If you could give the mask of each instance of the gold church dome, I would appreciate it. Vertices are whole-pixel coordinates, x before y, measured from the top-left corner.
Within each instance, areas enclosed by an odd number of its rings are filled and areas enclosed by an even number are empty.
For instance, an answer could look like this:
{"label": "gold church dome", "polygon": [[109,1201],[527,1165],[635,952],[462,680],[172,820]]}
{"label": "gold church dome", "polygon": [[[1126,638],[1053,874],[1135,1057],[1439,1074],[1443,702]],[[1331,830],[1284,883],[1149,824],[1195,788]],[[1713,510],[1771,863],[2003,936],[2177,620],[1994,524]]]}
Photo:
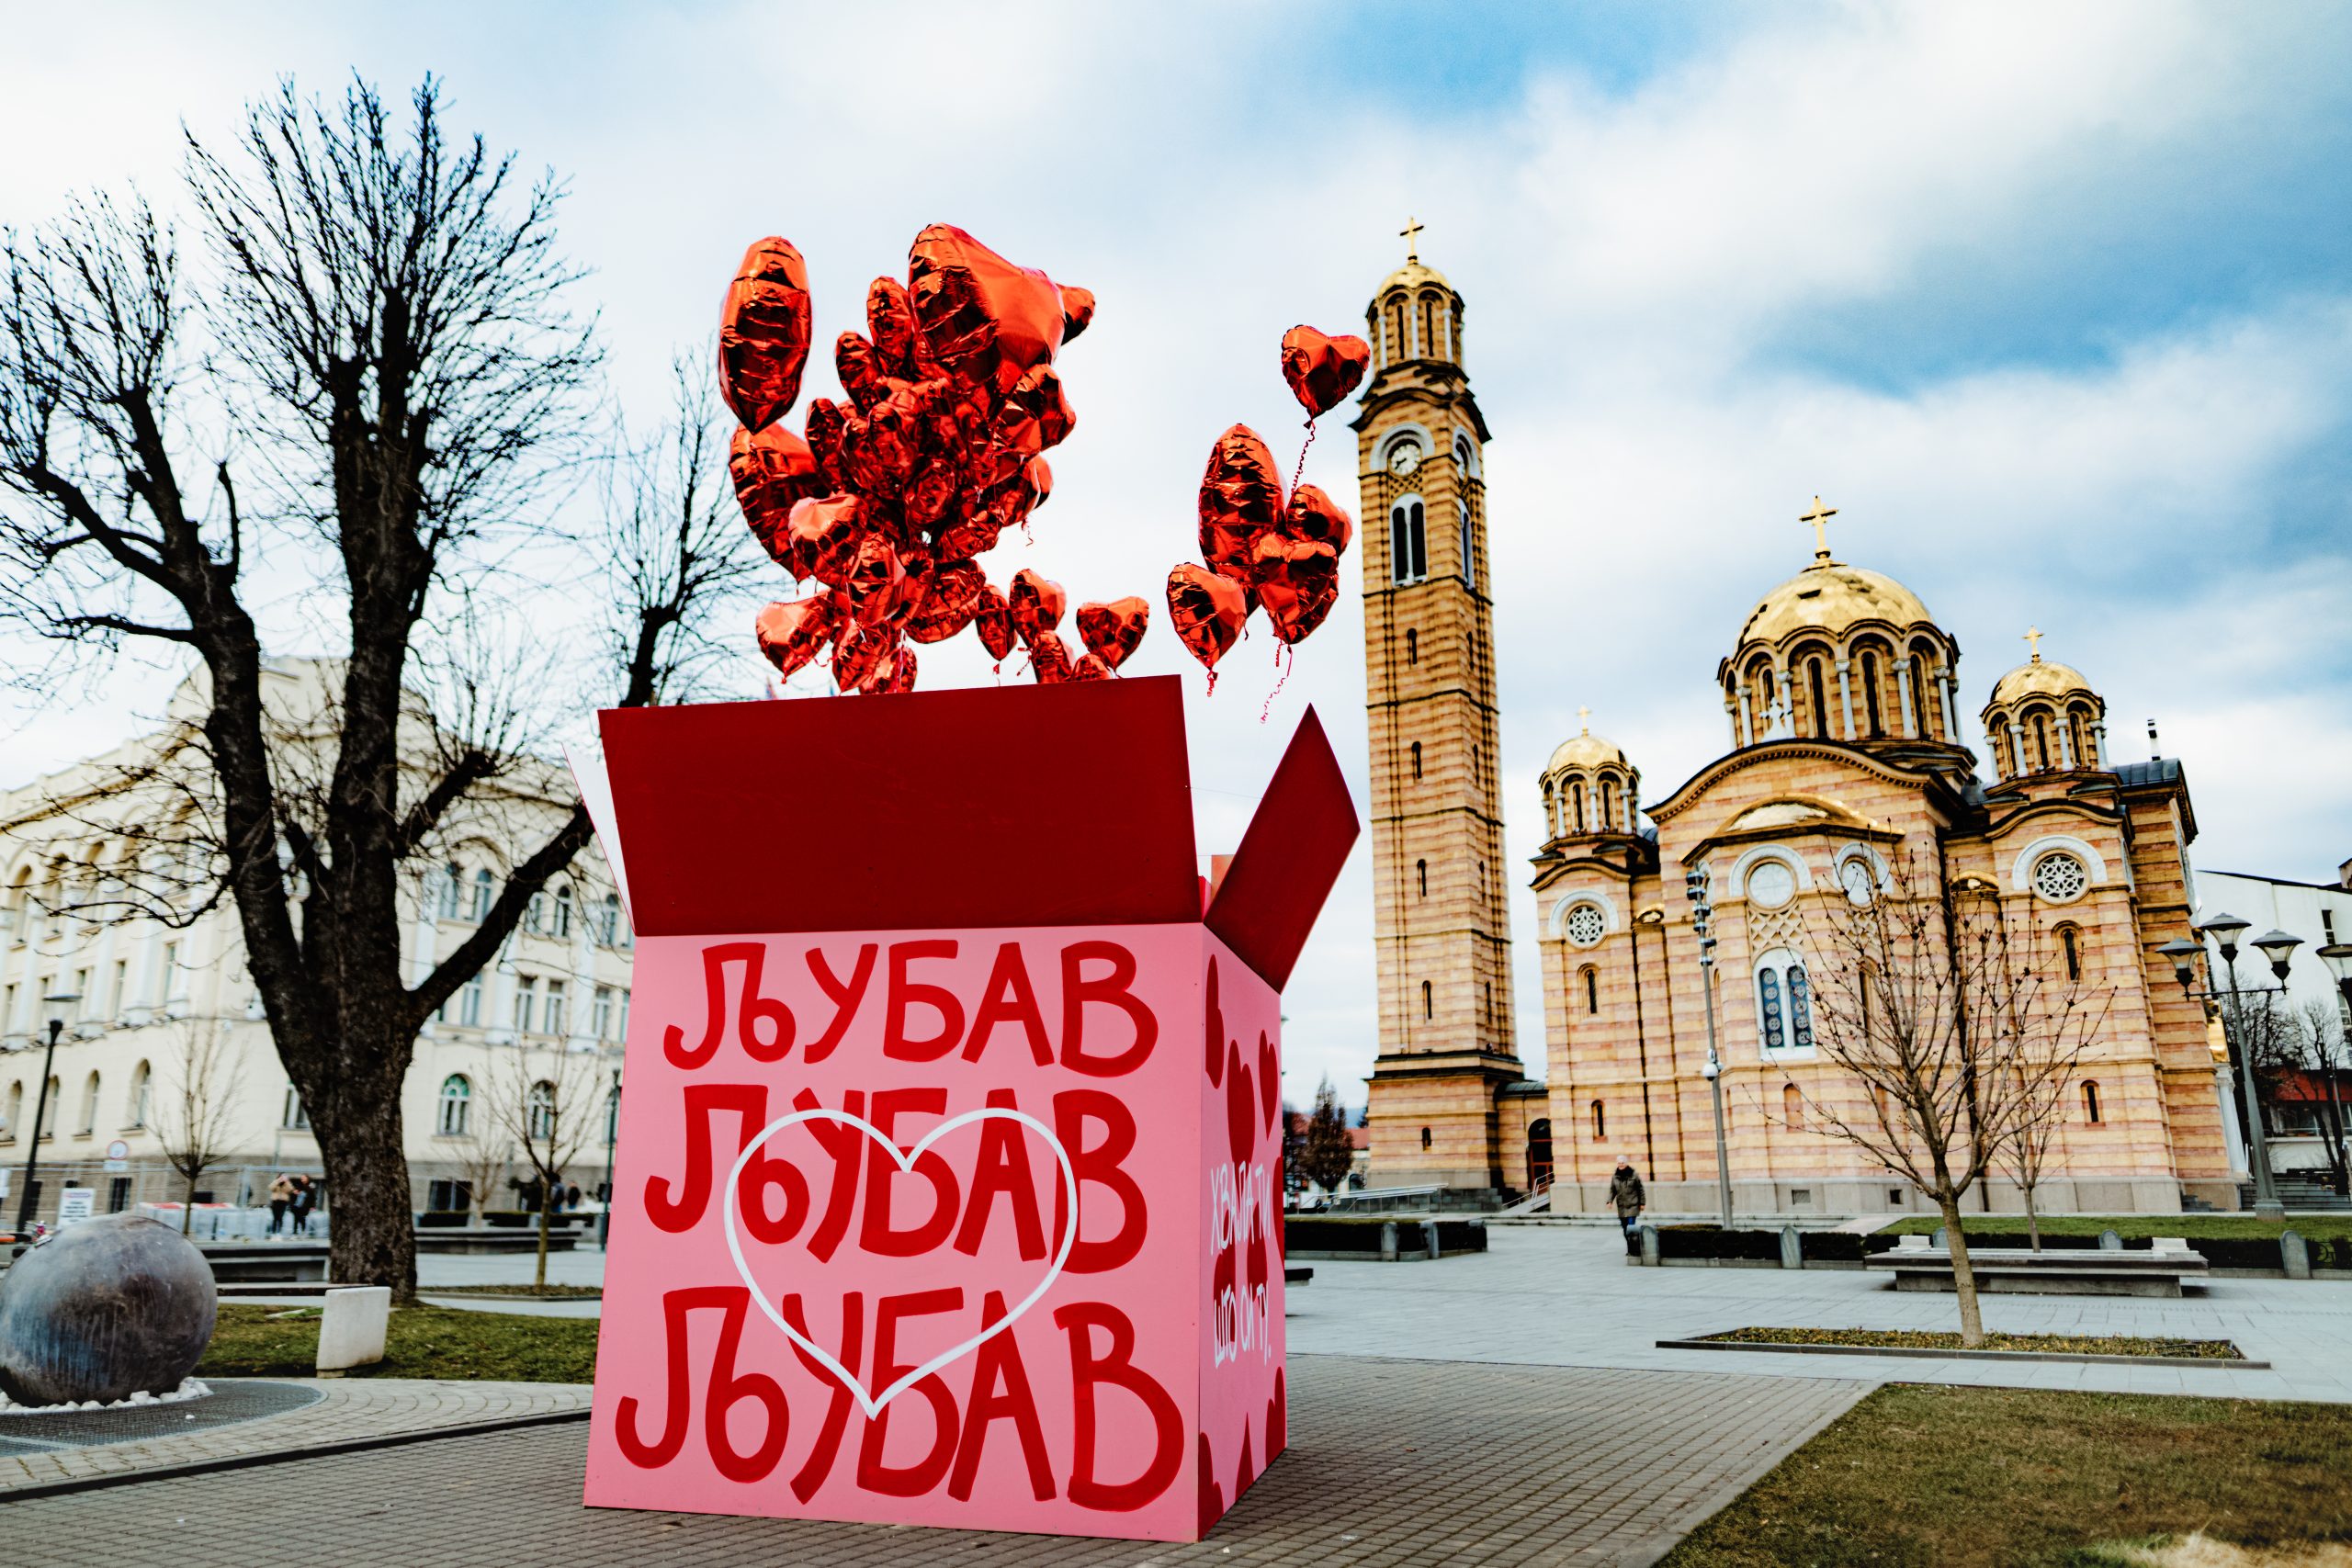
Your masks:
{"label": "gold church dome", "polygon": [[1611,764],[1630,768],[1631,763],[1620,747],[1604,738],[1593,735],[1588,730],[1562,743],[1555,750],[1544,771],[1547,774],[1573,766],[1591,768]]}
{"label": "gold church dome", "polygon": [[1990,699],[1990,705],[2007,705],[2030,695],[2058,696],[2095,693],[2081,672],[2064,663],[2042,660],[2037,652],[2031,660],[2007,672],[1996,682]]}
{"label": "gold church dome", "polygon": [[1385,296],[1392,289],[1402,288],[1409,289],[1426,283],[1432,283],[1452,292],[1452,286],[1443,274],[1413,256],[1387,276],[1375,291],[1375,298]]}
{"label": "gold church dome", "polygon": [[1809,629],[1838,634],[1867,619],[1887,623],[1899,629],[1933,621],[1923,602],[1905,586],[1884,574],[1827,559],[1819,560],[1766,594],[1744,623],[1737,640],[1742,647],[1754,642],[1777,643],[1797,632]]}

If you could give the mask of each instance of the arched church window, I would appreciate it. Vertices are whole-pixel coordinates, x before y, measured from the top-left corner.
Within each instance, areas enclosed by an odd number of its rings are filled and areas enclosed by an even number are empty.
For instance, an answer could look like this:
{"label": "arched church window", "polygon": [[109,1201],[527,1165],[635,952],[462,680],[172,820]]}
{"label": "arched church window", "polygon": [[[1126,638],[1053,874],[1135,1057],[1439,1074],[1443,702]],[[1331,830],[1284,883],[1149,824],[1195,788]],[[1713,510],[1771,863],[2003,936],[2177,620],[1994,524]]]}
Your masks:
{"label": "arched church window", "polygon": [[1572,781],[1570,786],[1571,815],[1574,832],[1580,834],[1586,831],[1584,788],[1581,781]]}
{"label": "arched church window", "polygon": [[1396,503],[1391,513],[1392,581],[1401,583],[1419,581],[1427,576],[1427,557],[1424,506],[1419,498],[1408,498]]}
{"label": "arched church window", "polygon": [[2086,1081],[2081,1088],[2086,1122],[2093,1125],[2102,1124],[2103,1120],[2102,1107],[2098,1087],[2096,1081]]}
{"label": "arched church window", "polygon": [[1432,1139],[1431,1129],[1424,1125],[1419,1131],[1420,1145],[1423,1150],[1429,1150],[1431,1146]]}
{"label": "arched church window", "polygon": [[2066,976],[2070,982],[2081,979],[2081,942],[2079,930],[2070,924],[2059,927],[2058,934]]}
{"label": "arched church window", "polygon": [[1614,785],[1611,781],[1602,780],[1600,786],[1600,829],[1605,831],[1612,830],[1616,825],[1614,793]]}
{"label": "arched church window", "polygon": [[1423,776],[1422,755],[1422,744],[1419,741],[1415,741],[1410,744],[1410,756],[1413,779],[1419,780]]}
{"label": "arched church window", "polygon": [[1462,577],[1466,587],[1475,589],[1477,585],[1473,541],[1473,528],[1471,513],[1466,504],[1457,502],[1457,509],[1460,515],[1458,542],[1462,565]]}
{"label": "arched church window", "polygon": [[1426,859],[1417,860],[1417,873],[1419,886],[1419,896],[1425,899],[1428,895],[1428,867]]}
{"label": "arched church window", "polygon": [[1806,1128],[1803,1096],[1794,1084],[1784,1084],[1782,1092],[1783,1120],[1789,1130],[1803,1131]]}
{"label": "arched church window", "polygon": [[2040,712],[2032,716],[2032,748],[2035,768],[2039,771],[2048,771],[2052,765],[2049,732],[2046,716]]}
{"label": "arched church window", "polygon": [[1921,654],[1915,651],[1910,657],[1911,694],[1916,731],[1921,738],[1937,739],[1937,732],[1930,719],[1930,697],[1926,661]]}
{"label": "arched church window", "polygon": [[1425,1021],[1433,1019],[1433,995],[1431,983],[1426,980],[1420,983],[1421,998],[1423,1002]]}
{"label": "arched church window", "polygon": [[1597,969],[1588,965],[1581,972],[1589,1015],[1598,1015],[1598,987]]}
{"label": "arched church window", "polygon": [[1823,661],[1817,655],[1806,660],[1810,690],[1812,731],[1816,738],[1828,738],[1831,733],[1828,718],[1828,706],[1826,694]]}
{"label": "arched church window", "polygon": [[1767,953],[1756,963],[1755,976],[1759,1043],[1767,1056],[1787,1052],[1810,1052],[1815,1044],[1808,978],[1803,962],[1792,951],[1781,947]]}
{"label": "arched church window", "polygon": [[1418,630],[1409,628],[1406,631],[1406,645],[1408,666],[1418,666]]}
{"label": "arched church window", "polygon": [[1421,295],[1419,302],[1419,342],[1423,346],[1421,351],[1424,356],[1434,355],[1439,339],[1437,330],[1437,296],[1426,292]]}
{"label": "arched church window", "polygon": [[1401,291],[1391,299],[1388,313],[1388,326],[1394,357],[1400,360],[1413,356],[1407,328],[1407,299]]}
{"label": "arched church window", "polygon": [[2069,730],[2075,764],[2079,768],[2086,768],[2095,765],[2087,740],[2086,728],[2081,709],[2071,710],[2068,718]]}
{"label": "arched church window", "polygon": [[1878,660],[1875,652],[1864,651],[1861,660],[1862,682],[1865,697],[1866,733],[1872,738],[1882,738],[1883,731],[1880,695],[1880,672]]}
{"label": "arched church window", "polygon": [[1601,1141],[1607,1139],[1605,1108],[1602,1100],[1596,1099],[1590,1102],[1589,1110],[1593,1140]]}
{"label": "arched church window", "polygon": [[1765,737],[1770,730],[1772,715],[1776,707],[1775,671],[1769,664],[1759,662],[1752,673],[1751,682],[1755,694],[1751,734],[1758,739]]}

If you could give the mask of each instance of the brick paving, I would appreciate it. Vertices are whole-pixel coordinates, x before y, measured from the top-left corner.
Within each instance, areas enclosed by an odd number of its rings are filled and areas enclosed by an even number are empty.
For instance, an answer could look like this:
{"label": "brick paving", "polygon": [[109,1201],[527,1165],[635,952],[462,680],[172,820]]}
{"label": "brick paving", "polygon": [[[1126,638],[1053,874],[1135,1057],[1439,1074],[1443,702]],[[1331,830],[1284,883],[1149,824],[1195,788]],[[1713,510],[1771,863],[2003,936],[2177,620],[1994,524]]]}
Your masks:
{"label": "brick paving", "polygon": [[[318,1398],[285,1414],[256,1412],[257,1418],[216,1426],[193,1421],[187,1432],[93,1446],[84,1435],[44,1448],[44,1423],[72,1421],[85,1425],[106,1419],[106,1413],[70,1416],[0,1416],[0,1437],[9,1440],[0,1458],[0,1499],[19,1488],[269,1453],[314,1449],[319,1445],[586,1409],[591,1393],[586,1385],[388,1379],[334,1380],[266,1380],[272,1385],[317,1390]],[[185,1420],[209,1401],[120,1413],[138,1417],[137,1429],[152,1433],[159,1411]],[[249,1380],[212,1379],[215,1388],[232,1391]],[[0,1547],[0,1562],[14,1562],[13,1551]]]}
{"label": "brick paving", "polygon": [[[1516,1367],[1295,1354],[1289,1449],[1202,1544],[1182,1546],[590,1509],[580,1504],[586,1430],[575,1423],[446,1438],[370,1452],[313,1457],[301,1463],[156,1480],[92,1492],[0,1503],[0,1554],[13,1568],[250,1561],[258,1523],[285,1520],[284,1555],[305,1561],[459,1568],[526,1562],[714,1564],[1008,1564],[1314,1563],[1319,1568],[1398,1563],[1645,1564],[1867,1390],[1858,1380]],[[286,1441],[303,1412],[249,1427]],[[371,1419],[345,1403],[341,1421]]]}

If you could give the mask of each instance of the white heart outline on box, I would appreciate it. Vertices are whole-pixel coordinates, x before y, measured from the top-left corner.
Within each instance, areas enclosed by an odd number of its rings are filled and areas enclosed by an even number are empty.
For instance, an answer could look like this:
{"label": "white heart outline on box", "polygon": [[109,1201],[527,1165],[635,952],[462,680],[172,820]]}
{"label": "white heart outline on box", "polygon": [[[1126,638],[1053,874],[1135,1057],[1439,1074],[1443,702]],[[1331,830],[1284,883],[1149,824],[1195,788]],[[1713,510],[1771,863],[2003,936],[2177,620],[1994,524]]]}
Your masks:
{"label": "white heart outline on box", "polygon": [[[728,1175],[722,1202],[723,1230],[732,1259],[753,1301],[790,1342],[827,1368],[854,1398],[870,1420],[899,1394],[1007,1329],[1046,1293],[1061,1273],[1079,1229],[1079,1185],[1066,1148],[1046,1125],[1024,1112],[1008,1107],[983,1107],[941,1122],[902,1156],[896,1145],[869,1122],[850,1112],[820,1107],[791,1113],[772,1122],[746,1145]],[[903,1173],[911,1173],[915,1161],[937,1140],[963,1126],[989,1120],[1012,1120],[1039,1135],[1054,1152],[1061,1173],[1069,1218],[1058,1250],[1039,1283],[1001,1320],[905,1374],[874,1398],[832,1354],[793,1328],[777,1307],[768,1302],[744,1255],[736,1218],[739,1179],[752,1157],[774,1135],[793,1125],[814,1121],[828,1121],[857,1129],[888,1153]]]}

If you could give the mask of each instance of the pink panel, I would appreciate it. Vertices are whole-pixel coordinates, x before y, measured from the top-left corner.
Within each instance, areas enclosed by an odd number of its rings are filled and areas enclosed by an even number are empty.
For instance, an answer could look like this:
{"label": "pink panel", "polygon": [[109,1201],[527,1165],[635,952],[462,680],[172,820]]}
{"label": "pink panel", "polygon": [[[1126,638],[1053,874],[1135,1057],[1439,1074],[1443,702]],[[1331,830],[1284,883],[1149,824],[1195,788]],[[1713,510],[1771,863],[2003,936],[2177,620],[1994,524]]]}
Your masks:
{"label": "pink panel", "polygon": [[[1255,1406],[1253,1464],[1268,1457],[1262,1406],[1281,1359],[1279,1337],[1219,1361],[1212,1347],[1203,1218],[1204,1148],[1225,1143],[1222,1100],[1214,1139],[1203,1125],[1202,927],[1156,925],[646,939],[639,942],[586,1490],[590,1505],[1179,1540],[1199,1529],[1198,1413]],[[1219,994],[1238,1037],[1272,1027],[1274,995],[1227,956]],[[1261,1116],[1250,1121],[1250,1184],[1269,1145]],[[1280,1332],[1280,1266],[1272,1263],[1271,1325]],[[1217,1437],[1220,1469],[1232,1471],[1238,1440]]]}

